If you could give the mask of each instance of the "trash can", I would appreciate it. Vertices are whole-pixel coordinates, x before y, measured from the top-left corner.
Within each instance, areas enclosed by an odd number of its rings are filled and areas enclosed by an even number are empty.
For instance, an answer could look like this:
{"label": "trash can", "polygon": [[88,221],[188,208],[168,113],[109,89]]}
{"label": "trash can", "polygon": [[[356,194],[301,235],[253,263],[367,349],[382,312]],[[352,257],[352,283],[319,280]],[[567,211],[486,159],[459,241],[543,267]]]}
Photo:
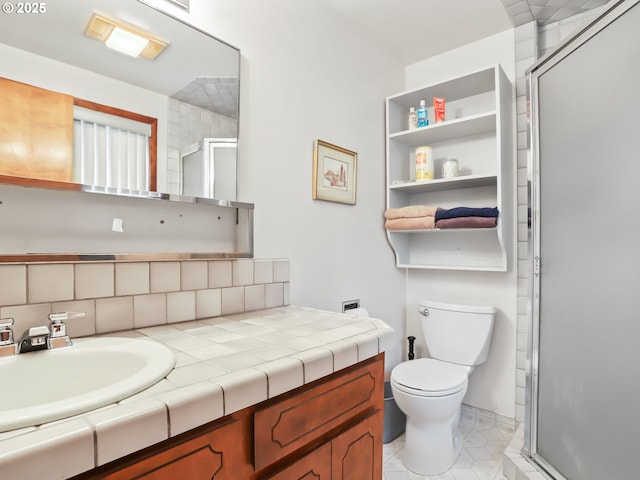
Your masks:
{"label": "trash can", "polygon": [[399,408],[394,400],[390,382],[385,382],[384,387],[384,419],[383,442],[385,444],[390,442],[403,433],[404,433],[406,425],[406,416]]}

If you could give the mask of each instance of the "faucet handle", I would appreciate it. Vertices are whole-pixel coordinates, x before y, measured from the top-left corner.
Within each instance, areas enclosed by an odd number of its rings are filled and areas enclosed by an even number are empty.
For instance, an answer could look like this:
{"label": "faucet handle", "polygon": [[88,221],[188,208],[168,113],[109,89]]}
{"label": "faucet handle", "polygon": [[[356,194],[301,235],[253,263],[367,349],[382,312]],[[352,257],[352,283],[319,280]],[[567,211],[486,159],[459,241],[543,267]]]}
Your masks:
{"label": "faucet handle", "polygon": [[13,331],[12,327],[14,323],[14,318],[2,318],[0,321],[0,356],[2,356],[15,353],[15,347],[14,342]]}
{"label": "faucet handle", "polygon": [[47,316],[52,323],[60,323],[68,320],[72,318],[80,318],[86,316],[86,312],[59,312],[55,313],[51,313]]}
{"label": "faucet handle", "polygon": [[86,312],[60,312],[56,313],[50,313],[48,317],[51,323],[50,328],[49,344],[50,348],[55,348],[63,346],[70,346],[72,343],[66,332],[66,326],[64,322],[72,318],[78,318],[86,316]]}
{"label": "faucet handle", "polygon": [[59,312],[55,313],[50,313],[48,317],[51,323],[50,330],[50,334],[52,338],[62,337],[66,337],[66,327],[64,323],[66,321],[73,318],[80,318],[86,316],[86,312]]}

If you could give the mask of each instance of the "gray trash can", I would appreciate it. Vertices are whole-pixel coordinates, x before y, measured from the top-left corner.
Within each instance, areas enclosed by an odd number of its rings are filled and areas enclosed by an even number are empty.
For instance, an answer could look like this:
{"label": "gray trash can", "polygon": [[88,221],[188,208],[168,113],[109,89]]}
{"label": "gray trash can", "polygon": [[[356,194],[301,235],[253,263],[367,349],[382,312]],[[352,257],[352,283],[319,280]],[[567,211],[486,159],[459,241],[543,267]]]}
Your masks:
{"label": "gray trash can", "polygon": [[384,420],[383,443],[385,444],[390,442],[403,433],[404,433],[406,425],[406,416],[399,408],[394,400],[390,382],[385,382],[384,387]]}

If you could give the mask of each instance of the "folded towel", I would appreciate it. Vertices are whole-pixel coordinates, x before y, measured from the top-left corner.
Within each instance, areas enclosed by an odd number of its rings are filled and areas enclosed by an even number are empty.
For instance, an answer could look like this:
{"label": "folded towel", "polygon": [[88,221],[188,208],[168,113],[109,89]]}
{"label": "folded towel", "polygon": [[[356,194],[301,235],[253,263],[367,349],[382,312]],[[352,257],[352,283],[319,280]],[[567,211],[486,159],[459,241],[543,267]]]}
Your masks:
{"label": "folded towel", "polygon": [[497,219],[493,217],[485,217],[472,216],[468,217],[460,217],[438,220],[436,223],[436,228],[441,229],[466,228],[495,228],[497,225]]}
{"label": "folded towel", "polygon": [[410,230],[435,229],[435,218],[432,216],[426,216],[424,217],[390,219],[385,222],[385,228],[389,230]]}
{"label": "folded towel", "polygon": [[457,207],[450,209],[441,209],[437,211],[435,215],[436,221],[443,219],[451,218],[475,216],[478,217],[490,217],[497,218],[499,213],[497,207],[492,208],[486,207],[481,208],[463,207]]}
{"label": "folded towel", "polygon": [[413,205],[397,208],[390,208],[385,211],[385,218],[388,219],[407,218],[424,217],[429,216],[433,217],[439,209],[438,207],[418,205]]}

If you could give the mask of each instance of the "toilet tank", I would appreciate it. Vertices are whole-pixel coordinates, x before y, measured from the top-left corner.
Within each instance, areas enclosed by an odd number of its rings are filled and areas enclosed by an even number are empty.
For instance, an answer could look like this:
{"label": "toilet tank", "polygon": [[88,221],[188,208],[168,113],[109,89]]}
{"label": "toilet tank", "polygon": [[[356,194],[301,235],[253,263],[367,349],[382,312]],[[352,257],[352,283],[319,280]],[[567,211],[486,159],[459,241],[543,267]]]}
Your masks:
{"label": "toilet tank", "polygon": [[474,305],[459,303],[447,303],[438,301],[424,300],[419,305],[419,310],[424,337],[431,357],[453,363],[470,366],[482,364],[487,360],[496,311],[495,306],[485,305]]}

